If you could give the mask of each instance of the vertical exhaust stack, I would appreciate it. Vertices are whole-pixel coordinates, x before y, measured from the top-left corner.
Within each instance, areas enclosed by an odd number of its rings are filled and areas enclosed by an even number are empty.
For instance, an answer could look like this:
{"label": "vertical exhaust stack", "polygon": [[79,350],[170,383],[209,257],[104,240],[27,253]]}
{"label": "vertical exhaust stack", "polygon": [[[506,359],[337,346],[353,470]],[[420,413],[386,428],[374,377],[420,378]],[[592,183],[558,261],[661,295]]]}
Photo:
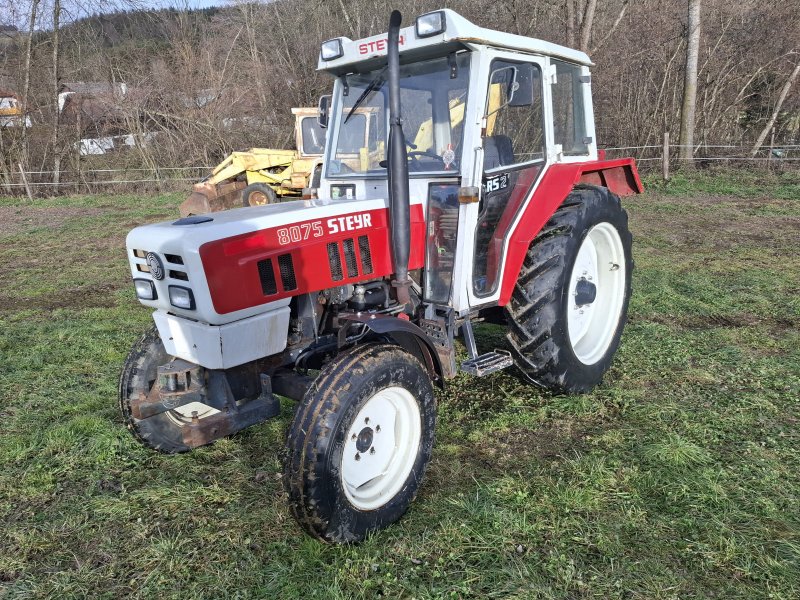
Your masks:
{"label": "vertical exhaust stack", "polygon": [[410,252],[410,209],[408,168],[406,144],[402,128],[402,120],[399,79],[399,33],[402,16],[399,11],[393,10],[390,16],[388,35],[388,79],[390,114],[390,123],[388,157],[388,181],[391,224],[391,246],[394,275],[392,285],[395,289],[398,302],[410,308],[411,302],[409,288],[411,283],[408,274],[408,264]]}

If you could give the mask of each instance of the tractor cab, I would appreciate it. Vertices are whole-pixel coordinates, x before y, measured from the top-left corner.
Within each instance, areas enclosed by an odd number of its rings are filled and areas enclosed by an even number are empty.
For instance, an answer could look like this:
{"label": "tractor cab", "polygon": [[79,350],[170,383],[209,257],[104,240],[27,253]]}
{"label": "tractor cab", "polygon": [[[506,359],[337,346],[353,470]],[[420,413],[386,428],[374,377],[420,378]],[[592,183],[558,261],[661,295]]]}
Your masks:
{"label": "tractor cab", "polygon": [[[412,221],[417,211],[425,221],[424,269],[411,272],[428,302],[450,306],[461,314],[482,305],[495,304],[508,294],[516,274],[507,259],[516,229],[534,190],[550,166],[597,160],[590,86],[590,58],[584,53],[538,40],[482,29],[449,9],[419,16],[413,25],[399,30],[399,86],[407,160]],[[390,120],[386,34],[354,41],[340,37],[323,43],[318,66],[335,77],[331,106],[321,123],[328,128],[328,140],[318,197],[323,198],[377,199],[387,197],[389,158],[387,151]],[[366,109],[376,116],[374,129],[358,150],[359,164],[347,160],[354,150],[349,129],[358,111]]]}

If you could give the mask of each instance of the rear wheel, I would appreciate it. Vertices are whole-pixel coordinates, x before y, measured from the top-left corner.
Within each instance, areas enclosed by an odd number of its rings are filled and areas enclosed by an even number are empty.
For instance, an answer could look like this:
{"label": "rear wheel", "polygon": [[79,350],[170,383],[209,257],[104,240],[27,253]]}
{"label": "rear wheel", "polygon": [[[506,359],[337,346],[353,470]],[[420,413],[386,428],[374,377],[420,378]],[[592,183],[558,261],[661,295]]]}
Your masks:
{"label": "rear wheel", "polygon": [[308,391],[298,408],[287,437],[288,454],[284,472],[284,482],[293,514],[301,526],[311,535],[329,542],[359,542],[370,532],[385,527],[402,517],[415,496],[430,458],[434,435],[436,409],[432,386],[427,372],[417,360],[399,347],[388,345],[372,345],[359,348],[340,356],[326,367]]}
{"label": "rear wheel", "polygon": [[242,192],[242,201],[244,207],[255,206],[260,206],[277,202],[277,194],[270,186],[264,183],[254,183],[245,187]]}
{"label": "rear wheel", "polygon": [[558,392],[576,393],[589,391],[597,384],[610,366],[618,346],[627,317],[633,265],[631,254],[632,237],[628,229],[628,219],[618,197],[604,188],[580,186],[571,193],[531,244],[507,310],[509,319],[509,337],[518,367],[535,383]]}

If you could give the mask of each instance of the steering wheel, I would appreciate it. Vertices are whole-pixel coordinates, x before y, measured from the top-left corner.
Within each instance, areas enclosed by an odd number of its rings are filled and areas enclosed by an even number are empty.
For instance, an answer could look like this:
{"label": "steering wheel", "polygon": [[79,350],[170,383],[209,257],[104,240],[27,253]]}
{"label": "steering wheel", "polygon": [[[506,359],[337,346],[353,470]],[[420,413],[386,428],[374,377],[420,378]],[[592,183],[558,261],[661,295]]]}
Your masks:
{"label": "steering wheel", "polygon": [[445,167],[445,162],[442,156],[438,155],[431,151],[416,150],[408,152],[408,156],[411,160],[414,166],[414,170],[419,171],[425,170],[418,159],[419,156],[422,156],[434,159],[438,161],[442,164],[442,167]]}

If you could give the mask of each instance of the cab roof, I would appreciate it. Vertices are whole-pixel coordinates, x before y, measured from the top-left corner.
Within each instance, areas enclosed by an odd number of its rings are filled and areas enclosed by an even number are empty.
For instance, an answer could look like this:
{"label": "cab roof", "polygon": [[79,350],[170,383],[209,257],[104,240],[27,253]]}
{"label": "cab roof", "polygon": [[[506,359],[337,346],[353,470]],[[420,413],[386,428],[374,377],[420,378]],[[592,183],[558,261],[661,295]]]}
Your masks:
{"label": "cab roof", "polygon": [[[468,47],[481,45],[543,56],[550,56],[592,67],[592,61],[586,53],[546,41],[480,27],[450,9],[441,9],[445,16],[446,27],[443,33],[423,38],[417,38],[414,24],[400,30],[400,55],[421,55],[433,54],[439,46]],[[340,37],[344,54],[338,59],[323,61],[320,55],[318,63],[318,70],[328,71],[336,75],[352,72],[355,64],[362,63],[370,64],[384,62],[378,59],[387,55],[387,32],[358,40]]]}

